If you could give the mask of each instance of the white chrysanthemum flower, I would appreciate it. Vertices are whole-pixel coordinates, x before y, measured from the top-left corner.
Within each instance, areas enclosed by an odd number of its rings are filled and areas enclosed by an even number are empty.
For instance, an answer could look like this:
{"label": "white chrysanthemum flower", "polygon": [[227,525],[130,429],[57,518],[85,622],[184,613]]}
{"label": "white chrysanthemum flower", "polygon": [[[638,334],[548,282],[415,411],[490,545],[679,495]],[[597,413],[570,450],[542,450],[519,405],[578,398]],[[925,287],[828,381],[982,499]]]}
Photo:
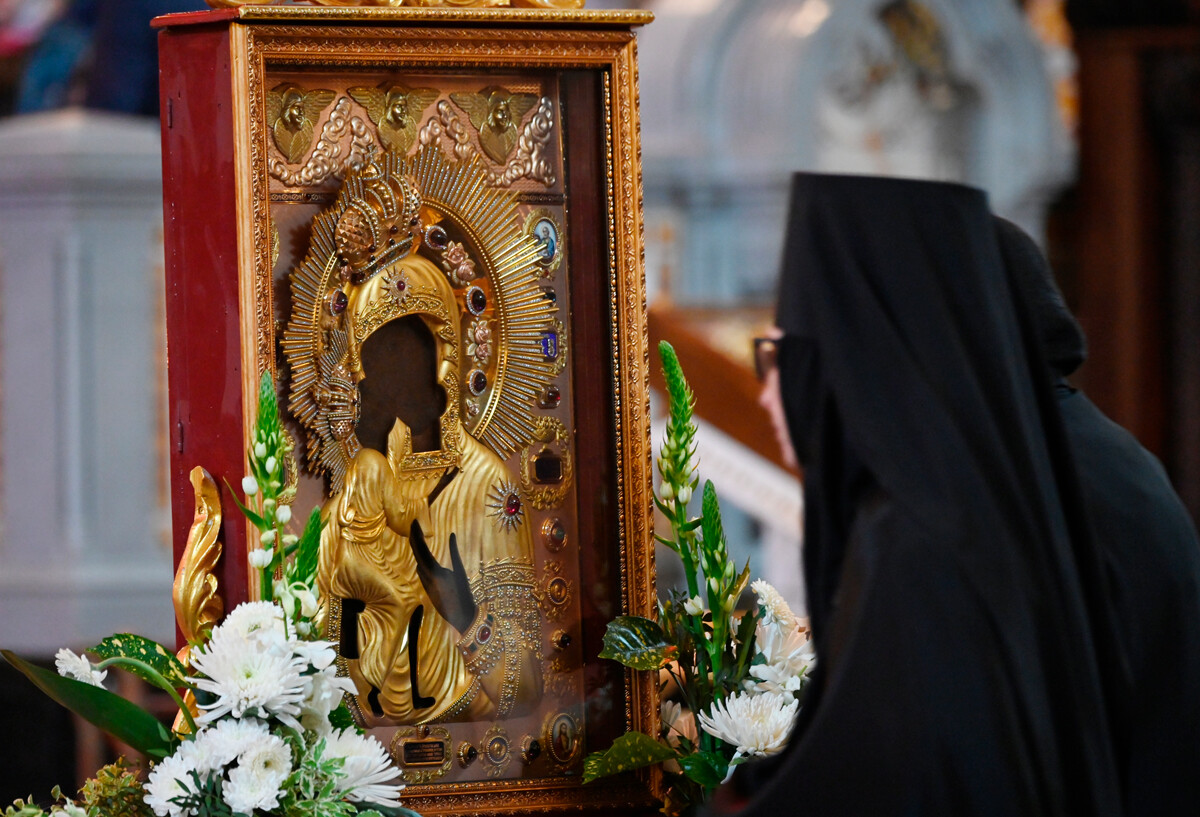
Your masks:
{"label": "white chrysanthemum flower", "polygon": [[86,658],[66,648],[62,648],[56,653],[55,660],[56,669],[61,676],[102,688],[108,671],[97,671]]}
{"label": "white chrysanthemum flower", "polygon": [[751,584],[752,589],[758,597],[763,610],[763,621],[772,624],[781,623],[789,627],[794,626],[797,618],[781,595],[774,587],[764,580],[758,579]]}
{"label": "white chrysanthemum flower", "polygon": [[344,777],[335,783],[335,789],[349,801],[377,804],[392,807],[400,806],[399,793],[404,788],[403,784],[393,784],[385,782],[398,778],[399,774],[381,743],[374,738],[358,735],[352,728],[334,732],[326,738],[326,758],[344,758],[342,773]]}
{"label": "white chrysanthemum flower", "polygon": [[260,601],[241,603],[229,613],[212,634],[215,639],[219,633],[234,636],[243,640],[252,640],[264,645],[282,645],[286,643],[283,610],[272,602]]}
{"label": "white chrysanthemum flower", "polygon": [[240,718],[247,715],[260,717],[273,716],[294,729],[301,729],[297,717],[309,683],[303,674],[309,667],[304,659],[291,653],[268,649],[253,639],[242,638],[233,630],[217,630],[204,648],[193,653],[192,662],[195,669],[204,676],[196,680],[196,687],[215,696],[215,702],[200,705],[204,711],[196,722],[201,725],[209,724],[226,715]]}
{"label": "white chrysanthemum flower", "polygon": [[225,802],[237,813],[253,814],[255,809],[270,810],[277,806],[281,793],[281,787],[292,771],[292,758],[290,749],[282,739],[265,732],[262,737],[240,754],[237,766],[230,770],[223,792]]}
{"label": "white chrysanthemum flower", "polygon": [[763,656],[765,663],[752,665],[748,672],[757,681],[747,680],[744,685],[747,690],[760,692],[793,693],[802,689],[816,660],[814,647],[807,634],[797,626],[785,627],[782,623],[770,624],[760,621],[756,633],[756,651]]}
{"label": "white chrysanthemum flower", "polygon": [[253,718],[240,719],[226,718],[218,721],[212,726],[199,731],[193,740],[184,742],[177,751],[203,774],[215,771],[224,773],[225,768],[251,747],[256,745],[270,735],[267,724]]}
{"label": "white chrysanthemum flower", "polygon": [[735,693],[724,700],[713,703],[710,715],[699,713],[700,725],[706,732],[736,747],[736,757],[775,755],[784,748],[790,735],[798,710],[798,702],[793,696],[767,692],[760,694]]}
{"label": "white chrysanthemum flower", "polygon": [[178,752],[157,763],[150,772],[145,786],[146,794],[143,801],[160,817],[185,817],[186,812],[171,800],[188,794],[196,784],[191,773],[196,770],[187,759]]}

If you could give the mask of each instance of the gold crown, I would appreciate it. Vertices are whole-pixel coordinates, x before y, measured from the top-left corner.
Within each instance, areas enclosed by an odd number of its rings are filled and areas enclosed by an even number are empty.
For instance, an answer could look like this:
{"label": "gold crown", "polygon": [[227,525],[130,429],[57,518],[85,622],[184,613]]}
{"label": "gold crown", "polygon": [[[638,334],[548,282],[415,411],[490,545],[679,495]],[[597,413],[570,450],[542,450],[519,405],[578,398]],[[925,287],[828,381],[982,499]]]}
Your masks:
{"label": "gold crown", "polygon": [[336,224],[334,238],[343,277],[360,284],[393,260],[406,254],[412,247],[415,237],[420,235],[421,194],[412,178],[387,175],[375,164],[371,163],[347,179],[347,186],[358,187]]}

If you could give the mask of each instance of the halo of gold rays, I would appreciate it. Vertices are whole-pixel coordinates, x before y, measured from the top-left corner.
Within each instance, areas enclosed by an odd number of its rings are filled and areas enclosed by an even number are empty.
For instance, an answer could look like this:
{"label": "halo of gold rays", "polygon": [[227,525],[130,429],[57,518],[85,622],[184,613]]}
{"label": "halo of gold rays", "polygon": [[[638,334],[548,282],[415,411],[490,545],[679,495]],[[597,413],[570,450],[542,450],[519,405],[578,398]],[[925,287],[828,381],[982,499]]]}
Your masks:
{"label": "halo of gold rays", "polygon": [[[495,339],[495,376],[483,408],[470,433],[503,458],[517,452],[533,438],[536,428],[531,408],[553,376],[553,365],[546,362],[540,347],[542,333],[553,328],[553,308],[537,286],[540,248],[536,240],[523,233],[518,218],[516,194],[487,185],[487,170],[478,158],[460,162],[451,161],[435,146],[428,146],[409,158],[388,151],[374,161],[385,176],[410,176],[421,193],[423,207],[450,221],[474,248],[494,291],[499,337]],[[290,408],[299,422],[309,431],[308,468],[329,471],[334,491],[341,487],[349,463],[360,447],[354,434],[344,437],[344,418],[337,422],[327,415],[331,406],[341,406],[353,396],[340,394],[347,382],[340,370],[343,351],[336,320],[327,309],[330,296],[339,288],[334,237],[337,220],[363,189],[357,173],[349,174],[334,204],[314,218],[308,255],[291,275],[292,315],[281,343],[291,369]]]}
{"label": "halo of gold rays", "polygon": [[541,352],[540,337],[553,323],[553,307],[543,296],[538,285],[540,245],[524,232],[518,219],[517,194],[487,185],[488,171],[479,158],[464,162],[451,162],[439,148],[430,145],[408,159],[388,153],[395,172],[413,177],[422,194],[423,204],[453,222],[478,250],[496,294],[499,336],[495,343],[497,366],[494,386],[471,434],[504,458],[517,451],[532,439],[536,430],[531,408],[554,374]]}

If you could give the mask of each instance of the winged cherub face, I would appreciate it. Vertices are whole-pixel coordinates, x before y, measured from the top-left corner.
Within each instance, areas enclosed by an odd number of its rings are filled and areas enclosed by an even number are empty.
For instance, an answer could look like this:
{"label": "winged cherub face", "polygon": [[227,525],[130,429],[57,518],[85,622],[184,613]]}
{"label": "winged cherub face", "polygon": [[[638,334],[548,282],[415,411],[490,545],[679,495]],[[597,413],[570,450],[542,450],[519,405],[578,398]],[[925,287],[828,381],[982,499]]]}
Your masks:
{"label": "winged cherub face", "polygon": [[407,95],[399,92],[390,92],[388,96],[387,119],[392,123],[398,126],[402,126],[406,124],[408,120],[408,114]]}
{"label": "winged cherub face", "polygon": [[281,119],[285,125],[293,132],[301,129],[306,118],[304,107],[304,95],[296,90],[289,90],[284,95]]}
{"label": "winged cherub face", "polygon": [[511,115],[508,100],[500,100],[493,105],[491,112],[490,117],[494,126],[498,128],[507,128],[511,123]]}

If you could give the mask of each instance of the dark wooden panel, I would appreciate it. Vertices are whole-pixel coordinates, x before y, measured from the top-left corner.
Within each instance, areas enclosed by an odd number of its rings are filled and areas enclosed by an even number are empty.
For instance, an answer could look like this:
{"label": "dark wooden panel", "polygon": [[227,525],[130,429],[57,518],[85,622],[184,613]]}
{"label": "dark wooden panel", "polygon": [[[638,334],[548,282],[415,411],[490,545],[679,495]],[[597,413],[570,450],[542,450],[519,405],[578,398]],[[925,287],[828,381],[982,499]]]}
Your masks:
{"label": "dark wooden panel", "polygon": [[194,511],[194,498],[188,475],[197,464],[208,470],[219,484],[225,517],[222,533],[225,550],[219,576],[227,610],[244,600],[247,594],[246,528],[224,481],[238,487],[243,474],[242,361],[240,332],[230,40],[228,25],[199,25],[160,31],[160,92],[163,145],[164,223],[171,445],[170,461],[173,541],[176,562],[184,549]]}
{"label": "dark wooden panel", "polygon": [[610,317],[609,243],[601,72],[595,71],[566,71],[561,75],[567,196],[569,274],[572,297],[573,379],[579,504],[578,517],[581,588],[581,649],[588,663],[587,691],[590,750],[605,748],[627,728],[623,695],[624,669],[614,661],[591,661],[600,653],[607,622],[623,612],[620,593],[622,587],[616,454],[611,441],[615,439],[614,384],[612,376],[613,328]]}

